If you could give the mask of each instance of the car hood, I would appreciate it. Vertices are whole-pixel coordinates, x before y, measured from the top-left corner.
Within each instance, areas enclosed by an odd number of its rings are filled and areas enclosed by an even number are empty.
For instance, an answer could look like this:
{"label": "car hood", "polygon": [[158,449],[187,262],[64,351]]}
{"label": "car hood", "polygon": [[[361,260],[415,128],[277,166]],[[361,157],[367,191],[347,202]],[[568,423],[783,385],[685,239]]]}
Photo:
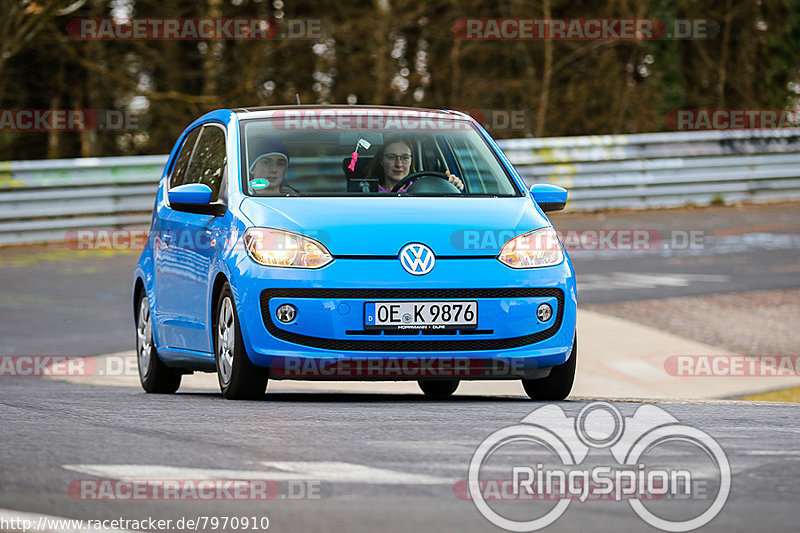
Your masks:
{"label": "car hood", "polygon": [[537,209],[529,197],[495,198],[466,198],[358,197],[354,198],[280,197],[260,198],[246,197],[240,207],[241,212],[256,226],[280,229],[309,236],[322,243],[335,256],[396,256],[405,244],[418,242],[428,245],[437,256],[497,256],[505,242],[517,235],[551,225]]}

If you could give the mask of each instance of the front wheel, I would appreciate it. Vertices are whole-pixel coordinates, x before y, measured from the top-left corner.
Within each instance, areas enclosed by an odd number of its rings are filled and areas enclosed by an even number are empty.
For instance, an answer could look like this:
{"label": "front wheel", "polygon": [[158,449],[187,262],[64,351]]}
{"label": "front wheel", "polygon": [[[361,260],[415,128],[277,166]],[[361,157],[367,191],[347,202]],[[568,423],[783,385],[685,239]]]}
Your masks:
{"label": "front wheel", "polygon": [[149,304],[147,297],[143,291],[139,300],[136,324],[136,343],[137,361],[140,379],[143,389],[149,393],[157,393],[170,394],[176,392],[180,385],[182,375],[169,369],[159,358],[155,347],[152,329],[152,322]]}
{"label": "front wheel", "polygon": [[216,364],[218,373],[218,379],[223,397],[227,399],[244,399],[255,400],[263,397],[268,381],[268,373],[266,369],[257,366],[252,363],[247,355],[230,286],[227,282],[223,288],[220,295],[217,308],[214,343]]}
{"label": "front wheel", "polygon": [[572,351],[568,360],[564,363],[558,366],[552,368],[550,373],[546,378],[532,379],[522,379],[522,383],[525,391],[532,400],[543,401],[559,401],[565,399],[569,394],[573,385],[578,351],[577,346],[577,336],[574,337]]}
{"label": "front wheel", "polygon": [[418,381],[418,385],[423,392],[425,396],[435,399],[441,399],[451,396],[459,386],[460,380],[422,380]]}

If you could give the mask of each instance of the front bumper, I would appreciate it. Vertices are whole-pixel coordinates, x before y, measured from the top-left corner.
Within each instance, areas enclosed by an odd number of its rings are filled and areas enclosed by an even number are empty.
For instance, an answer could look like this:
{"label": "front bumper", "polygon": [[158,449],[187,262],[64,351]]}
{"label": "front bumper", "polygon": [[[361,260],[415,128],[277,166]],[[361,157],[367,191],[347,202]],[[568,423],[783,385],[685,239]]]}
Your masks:
{"label": "front bumper", "polygon": [[[492,259],[442,259],[425,279],[405,274],[396,260],[374,259],[339,259],[322,269],[314,271],[261,267],[246,259],[238,265],[233,282],[242,331],[248,355],[257,366],[271,367],[274,379],[416,379],[457,377],[461,379],[514,379],[547,375],[545,369],[564,363],[570,354],[574,337],[577,300],[574,275],[568,259],[558,266],[527,270],[513,270]],[[370,300],[474,300],[478,302],[478,327],[472,330],[388,332],[364,329],[364,303]],[[277,306],[289,302],[298,309],[297,318],[289,325],[274,319]],[[543,323],[536,318],[536,307],[546,302],[554,309],[553,317]]]}

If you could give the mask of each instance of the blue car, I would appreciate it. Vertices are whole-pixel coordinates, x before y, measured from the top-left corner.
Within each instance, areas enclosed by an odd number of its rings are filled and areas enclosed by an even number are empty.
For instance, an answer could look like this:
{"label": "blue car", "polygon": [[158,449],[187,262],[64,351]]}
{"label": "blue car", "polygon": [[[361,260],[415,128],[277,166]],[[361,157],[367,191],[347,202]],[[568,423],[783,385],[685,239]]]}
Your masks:
{"label": "blue car", "polygon": [[572,390],[577,355],[576,322],[577,294],[573,267],[545,212],[564,208],[568,191],[549,183],[528,187],[487,132],[469,116],[455,111],[365,106],[291,106],[213,111],[196,120],[180,136],[169,157],[159,183],[148,240],[135,269],[132,292],[138,366],[143,389],[153,393],[174,393],[184,373],[216,371],[223,397],[231,399],[262,399],[269,379],[346,380],[415,380],[427,397],[449,397],[464,379],[518,379],[532,400],[561,400]]}

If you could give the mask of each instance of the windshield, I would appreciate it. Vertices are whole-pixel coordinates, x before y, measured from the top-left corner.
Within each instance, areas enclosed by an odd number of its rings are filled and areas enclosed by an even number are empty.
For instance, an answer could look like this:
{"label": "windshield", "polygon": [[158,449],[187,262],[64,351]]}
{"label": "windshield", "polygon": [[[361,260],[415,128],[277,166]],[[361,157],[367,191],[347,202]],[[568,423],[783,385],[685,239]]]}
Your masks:
{"label": "windshield", "polygon": [[275,111],[267,118],[241,120],[243,191],[250,196],[367,196],[386,194],[401,196],[516,196],[520,194],[493,151],[472,124],[438,113],[384,109],[364,111],[317,109]]}

